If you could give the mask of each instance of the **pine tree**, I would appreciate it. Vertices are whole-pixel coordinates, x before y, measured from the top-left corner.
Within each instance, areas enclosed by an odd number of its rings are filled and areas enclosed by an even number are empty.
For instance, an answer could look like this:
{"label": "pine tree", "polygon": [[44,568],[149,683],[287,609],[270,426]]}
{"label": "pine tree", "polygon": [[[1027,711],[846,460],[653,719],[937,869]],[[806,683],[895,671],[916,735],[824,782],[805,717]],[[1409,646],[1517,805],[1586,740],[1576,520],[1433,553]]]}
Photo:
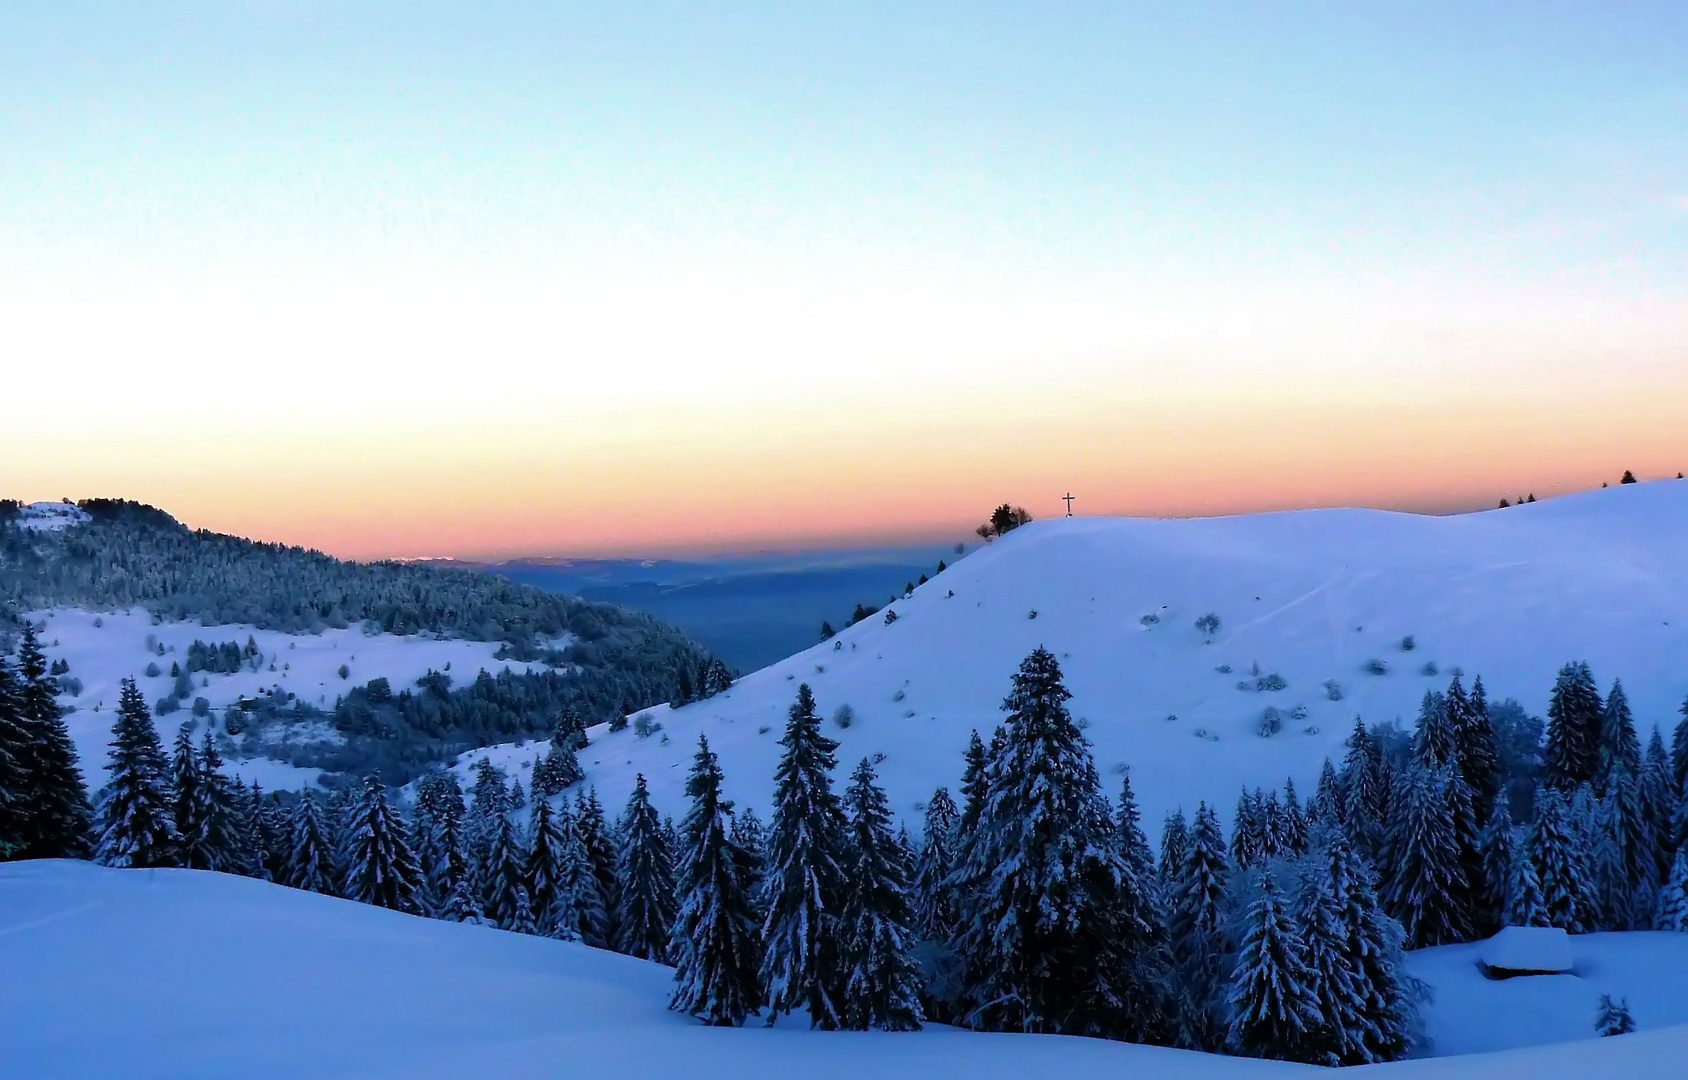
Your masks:
{"label": "pine tree", "polygon": [[1390,870],[1383,898],[1388,912],[1403,925],[1409,947],[1416,948],[1471,940],[1470,887],[1463,864],[1459,822],[1462,811],[1469,818],[1468,804],[1461,810],[1465,784],[1450,765],[1431,770],[1419,766],[1398,775],[1396,815],[1389,823],[1385,863]]}
{"label": "pine tree", "polygon": [[914,928],[917,936],[927,941],[946,942],[952,939],[959,927],[961,919],[961,900],[950,881],[956,866],[957,834],[960,814],[946,787],[938,787],[926,805],[923,828],[923,842],[915,862],[914,899]]}
{"label": "pine tree", "polygon": [[1261,819],[1262,806],[1256,796],[1244,789],[1239,795],[1234,815],[1229,851],[1230,863],[1239,871],[1252,868],[1261,859],[1263,825]]}
{"label": "pine tree", "polygon": [[312,790],[306,789],[295,804],[288,820],[289,850],[283,882],[294,888],[330,895],[336,895],[339,875],[336,871],[329,832]]}
{"label": "pine tree", "polygon": [[173,824],[178,840],[178,858],[180,865],[196,869],[213,869],[212,860],[203,838],[206,828],[205,816],[208,805],[202,788],[200,758],[192,739],[192,721],[180,725],[173,746],[170,791]]}
{"label": "pine tree", "polygon": [[1135,877],[1147,887],[1154,883],[1156,876],[1156,859],[1141,825],[1141,815],[1132,788],[1129,773],[1122,778],[1121,793],[1117,804],[1116,823],[1116,841],[1118,851],[1132,869]]}
{"label": "pine tree", "polygon": [[1220,998],[1225,943],[1226,913],[1229,903],[1225,849],[1217,814],[1203,802],[1196,812],[1183,862],[1171,889],[1169,909],[1170,943],[1179,991],[1175,1013],[1179,1026],[1177,1046],[1213,1052],[1222,1047],[1225,1029]]}
{"label": "pine tree", "polygon": [[841,1024],[845,976],[840,957],[840,918],[845,887],[846,833],[842,810],[832,788],[830,772],[835,766],[836,742],[823,735],[811,690],[802,684],[780,743],[785,749],[775,774],[776,792],[769,841],[763,979],[769,995],[769,1023],[781,1014],[807,1005],[812,1026],[831,1030]]}
{"label": "pine tree", "polygon": [[[284,883],[285,866],[290,850],[288,837],[287,816],[278,794],[273,792],[263,797],[257,820],[259,836],[263,853],[263,871],[265,880]],[[253,788],[255,793],[258,786],[254,783]]]}
{"label": "pine tree", "polygon": [[1356,717],[1340,780],[1344,798],[1340,816],[1361,854],[1374,859],[1381,850],[1384,839],[1384,824],[1387,819],[1388,780],[1385,774],[1381,748],[1366,730],[1360,718]]}
{"label": "pine tree", "polygon": [[[1594,1027],[1600,1036],[1606,1037],[1631,1033],[1636,1029],[1625,998],[1614,1002],[1610,994],[1601,994]],[[1626,482],[1634,482],[1632,478]]]}
{"label": "pine tree", "polygon": [[1305,1060],[1316,1064],[1333,1066],[1366,1060],[1366,1035],[1375,1035],[1375,1029],[1366,1016],[1365,1002],[1360,983],[1361,975],[1354,956],[1349,955],[1347,933],[1341,918],[1341,903],[1329,863],[1321,856],[1305,861],[1299,878],[1295,917],[1305,946],[1305,958],[1311,975],[1306,990],[1320,1013],[1320,1021],[1310,1033]]}
{"label": "pine tree", "polygon": [[604,811],[594,788],[577,795],[572,823],[587,856],[596,887],[596,909],[602,916],[591,919],[591,929],[586,922],[582,924],[582,941],[595,947],[610,948],[616,932],[614,914],[618,906],[617,845],[610,835]]}
{"label": "pine tree", "polygon": [[1679,709],[1683,717],[1673,731],[1671,762],[1675,790],[1679,795],[1688,790],[1688,698]]}
{"label": "pine tree", "polygon": [[1600,782],[1600,790],[1604,791],[1612,771],[1620,763],[1634,776],[1639,775],[1641,768],[1641,750],[1629,705],[1620,680],[1615,680],[1603,707],[1597,754],[1597,777]]}
{"label": "pine tree", "polygon": [[1655,925],[1658,930],[1688,932],[1688,849],[1683,849],[1676,854],[1669,876],[1660,890],[1655,910]]}
{"label": "pine tree", "polygon": [[565,912],[573,917],[572,928],[577,939],[592,947],[604,948],[609,946],[606,904],[593,864],[591,854],[581,834],[578,815],[571,812],[565,804],[556,816],[556,823],[561,839],[559,851],[559,871],[557,912],[552,918],[560,924]]}
{"label": "pine tree", "polygon": [[1297,798],[1293,779],[1286,777],[1284,803],[1282,813],[1282,827],[1284,854],[1290,857],[1299,857],[1305,854],[1308,848],[1310,823]]}
{"label": "pine tree", "polygon": [[177,865],[177,840],[169,812],[165,758],[148,708],[133,679],[122,680],[108,766],[109,779],[102,793],[98,816],[99,839],[97,859],[107,866],[145,868]]}
{"label": "pine tree", "polygon": [[[240,874],[245,867],[238,818],[237,791],[222,770],[222,761],[211,730],[207,726],[199,751],[199,795],[202,805],[198,818],[200,832],[193,838],[196,849],[206,864],[203,868]],[[186,845],[188,837],[181,837],[181,842]]]}
{"label": "pine tree", "polygon": [[414,913],[417,872],[414,854],[407,844],[402,820],[387,801],[384,788],[377,774],[371,772],[365,779],[358,798],[352,806],[345,885],[347,897],[365,903],[394,910]]}
{"label": "pine tree", "polygon": [[[470,878],[468,846],[465,834],[465,814],[462,790],[454,773],[433,771],[417,782],[415,810],[419,873],[426,875],[421,892],[426,899],[431,913],[445,917],[442,913],[453,906],[453,898],[465,878]],[[479,896],[478,883],[471,881],[470,895]]]}
{"label": "pine tree", "polygon": [[1229,997],[1232,1012],[1227,1041],[1236,1052],[1250,1056],[1296,1061],[1317,1061],[1316,1032],[1322,1022],[1321,1009],[1312,994],[1314,973],[1305,960],[1306,946],[1290,920],[1270,874],[1262,871],[1258,877],[1258,893],[1243,919],[1243,935]]}
{"label": "pine tree", "polygon": [[[961,818],[961,831],[963,835],[970,834],[976,826],[983,811],[987,792],[985,772],[987,761],[986,749],[976,729],[970,735],[969,744],[964,757],[965,764],[961,786],[963,800]],[[1684,705],[1684,712],[1688,716],[1688,704]],[[1684,727],[1688,729],[1688,720],[1684,720]]]}
{"label": "pine tree", "polygon": [[640,958],[661,961],[667,959],[669,939],[677,912],[674,862],[655,810],[650,801],[645,778],[640,774],[623,816],[624,845],[621,853],[619,901],[615,947],[618,951]]}
{"label": "pine tree", "polygon": [[1326,823],[1340,825],[1345,823],[1345,801],[1338,774],[1329,757],[1324,760],[1314,797],[1308,804],[1308,816],[1310,823]]}
{"label": "pine tree", "polygon": [[1601,731],[1604,723],[1604,708],[1587,664],[1567,664],[1561,668],[1550,697],[1546,742],[1543,752],[1544,784],[1568,792],[1594,777],[1598,768]]}
{"label": "pine tree", "polygon": [[30,779],[25,771],[25,763],[30,760],[29,736],[26,730],[22,713],[22,698],[16,681],[4,658],[0,656],[0,861],[22,855],[28,841],[31,810],[27,802]]}
{"label": "pine tree", "polygon": [[485,910],[489,922],[503,929],[512,930],[516,918],[519,894],[525,895],[523,874],[526,852],[520,836],[506,814],[500,814],[490,824],[488,851],[483,870],[486,901]]}
{"label": "pine tree", "polygon": [[1407,974],[1401,949],[1404,934],[1399,924],[1384,913],[1376,896],[1371,868],[1345,835],[1333,832],[1324,845],[1324,859],[1343,929],[1346,953],[1355,963],[1364,1026],[1359,1030],[1355,1054],[1343,1064],[1357,1064],[1397,1060],[1405,1056],[1418,1040],[1420,1028],[1419,1005],[1427,990]]}
{"label": "pine tree", "polygon": [[1674,790],[1669,760],[1659,729],[1654,725],[1644,757],[1639,784],[1639,791],[1648,848],[1653,856],[1656,880],[1664,880],[1668,875],[1676,850],[1675,836],[1672,827],[1672,813],[1679,794]]}
{"label": "pine tree", "polygon": [[1635,927],[1639,913],[1634,910],[1634,899],[1638,890],[1652,891],[1656,889],[1656,859],[1647,834],[1639,788],[1625,757],[1620,754],[1613,757],[1606,779],[1606,793],[1598,805],[1591,853],[1602,928],[1624,931]]}
{"label": "pine tree", "polygon": [[1188,825],[1181,809],[1177,809],[1168,815],[1163,824],[1160,853],[1157,872],[1164,894],[1170,899],[1174,882],[1178,880],[1182,870],[1190,842]]}
{"label": "pine tree", "polygon": [[849,868],[841,922],[842,961],[846,974],[844,1027],[855,1030],[880,1029],[890,1031],[918,1030],[922,1023],[917,973],[909,952],[912,942],[905,859],[890,831],[890,809],[883,791],[878,787],[870,759],[863,759],[853,774],[845,796],[853,860]]}
{"label": "pine tree", "polygon": [[1457,675],[1451,681],[1447,697],[1450,716],[1454,721],[1459,770],[1470,790],[1474,816],[1477,826],[1484,829],[1488,824],[1503,780],[1497,741],[1487,703],[1487,695],[1480,676],[1476,678],[1470,696],[1466,697]]}
{"label": "pine tree", "polygon": [[21,723],[28,741],[19,762],[25,776],[26,837],[22,852],[23,858],[87,858],[94,829],[87,793],[75,750],[55,697],[57,689],[32,627],[26,623],[19,642],[16,676]]}
{"label": "pine tree", "polygon": [[1569,811],[1562,795],[1557,790],[1545,789],[1537,795],[1536,817],[1527,835],[1526,854],[1540,888],[1545,923],[1577,934],[1585,931],[1581,913],[1584,897],[1590,890],[1569,818]]}
{"label": "pine tree", "polygon": [[1441,695],[1428,690],[1423,697],[1415,731],[1413,748],[1415,761],[1424,769],[1434,771],[1458,764],[1458,741],[1453,719],[1449,714],[1448,701]]}
{"label": "pine tree", "polygon": [[1551,925],[1534,862],[1525,850],[1516,852],[1510,879],[1505,919],[1505,926],[1544,927]]}
{"label": "pine tree", "polygon": [[669,950],[675,961],[675,991],[669,1008],[697,1017],[713,1026],[739,1026],[762,1006],[764,996],[760,980],[761,946],[754,914],[741,875],[744,860],[728,834],[727,816],[732,805],[720,796],[722,777],[717,758],[702,737],[685,790],[691,802],[683,824],[679,863],[680,903]]}
{"label": "pine tree", "polygon": [[557,897],[561,889],[561,849],[564,841],[547,798],[535,797],[529,829],[529,839],[521,877],[523,892],[521,900],[527,907],[527,932],[553,937],[556,929],[554,921]]}
{"label": "pine tree", "polygon": [[767,862],[767,844],[765,830],[752,808],[747,806],[738,810],[732,815],[730,834],[735,845],[743,851],[746,862],[746,887],[757,910],[759,919],[765,914],[760,907]]}
{"label": "pine tree", "polygon": [[1066,709],[1068,697],[1055,656],[1039,647],[1021,665],[1004,706],[1001,748],[987,767],[988,792],[975,843],[969,846],[966,865],[958,872],[976,888],[958,950],[967,962],[972,1024],[980,1028],[1141,1038],[1160,1022],[1152,955],[1155,932],[1148,882],[1140,881],[1113,847],[1107,805],[1087,742]]}
{"label": "pine tree", "polygon": [[1508,891],[1513,876],[1516,857],[1513,841],[1513,828],[1507,802],[1501,799],[1496,804],[1483,835],[1481,850],[1481,871],[1474,909],[1474,931],[1480,937],[1490,936],[1506,923]]}
{"label": "pine tree", "polygon": [[546,755],[534,766],[532,784],[535,796],[547,798],[557,795],[583,778],[584,772],[577,759],[577,749],[585,743],[584,722],[577,711],[570,707],[561,714],[553,730]]}
{"label": "pine tree", "polygon": [[269,880],[266,866],[268,853],[265,847],[262,829],[263,808],[262,793],[255,781],[249,787],[241,784],[237,776],[234,785],[235,804],[234,811],[234,861],[229,871],[262,880]]}

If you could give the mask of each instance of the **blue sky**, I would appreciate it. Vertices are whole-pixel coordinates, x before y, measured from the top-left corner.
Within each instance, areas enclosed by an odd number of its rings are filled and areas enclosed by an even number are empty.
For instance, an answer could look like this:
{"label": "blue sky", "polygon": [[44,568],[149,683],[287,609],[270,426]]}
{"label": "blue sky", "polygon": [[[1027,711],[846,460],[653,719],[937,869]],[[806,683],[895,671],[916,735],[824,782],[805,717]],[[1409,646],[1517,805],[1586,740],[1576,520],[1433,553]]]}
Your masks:
{"label": "blue sky", "polygon": [[[1022,456],[987,468],[1052,493],[1107,441],[1106,416],[1071,437],[1069,403],[1224,431],[1258,411],[1347,443],[1397,402],[1455,394],[1534,403],[1502,421],[1525,433],[1587,398],[1594,378],[1654,387],[1654,407],[1688,401],[1688,7],[1680,4],[921,4],[782,5],[274,4],[21,4],[0,14],[0,326],[0,351],[41,359],[40,394],[65,370],[85,371],[78,416],[103,436],[65,441],[65,416],[44,412],[8,437],[43,463],[14,479],[32,495],[140,487],[194,508],[221,505],[250,460],[196,479],[194,462],[222,454],[279,462],[276,493],[320,489],[323,436],[374,412],[434,418],[434,429],[384,432],[394,460],[360,482],[414,492],[426,477],[508,493],[535,458],[576,474],[605,447],[635,470],[567,497],[626,516],[605,491],[633,486],[660,501],[679,458],[750,487],[795,482],[756,471],[768,457],[807,461],[840,500],[885,478],[890,464],[837,465],[785,423],[895,440],[887,403],[937,401],[903,458],[940,470],[980,450],[963,433],[1030,417]],[[1624,431],[1631,460],[1662,469],[1681,441],[1616,398],[1592,403],[1608,424],[1573,443],[1524,447],[1469,492],[1419,478],[1396,502],[1469,501],[1531,458],[1554,463],[1519,483],[1576,483],[1567,466]],[[1187,507],[1107,478],[1151,463],[1125,457],[1078,470],[1110,509],[1201,510],[1255,505],[1219,483],[1217,459],[1181,481],[1210,495]],[[241,410],[267,401],[255,451],[194,430],[157,444],[133,415]],[[1335,474],[1278,502],[1388,500]],[[694,451],[760,433],[738,457]],[[1412,450],[1374,447],[1374,466]],[[1275,465],[1302,470],[1317,447]]]}

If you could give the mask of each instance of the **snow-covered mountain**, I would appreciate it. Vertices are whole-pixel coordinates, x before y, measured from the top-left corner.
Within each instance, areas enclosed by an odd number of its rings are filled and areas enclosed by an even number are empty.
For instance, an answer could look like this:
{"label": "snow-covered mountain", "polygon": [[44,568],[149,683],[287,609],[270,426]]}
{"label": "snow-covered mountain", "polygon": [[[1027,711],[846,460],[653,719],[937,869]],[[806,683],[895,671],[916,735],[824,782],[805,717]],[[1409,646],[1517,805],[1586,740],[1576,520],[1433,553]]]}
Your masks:
{"label": "snow-covered mountain", "polygon": [[[810,683],[825,717],[847,704],[854,716],[849,728],[828,724],[845,771],[862,756],[883,755],[880,772],[897,812],[912,816],[937,785],[957,785],[970,732],[988,737],[1018,662],[1040,644],[1056,653],[1108,787],[1128,768],[1152,833],[1166,812],[1204,799],[1228,810],[1242,787],[1281,785],[1287,776],[1308,793],[1325,756],[1340,757],[1353,720],[1413,722],[1425,691],[1445,688],[1453,672],[1482,677],[1492,700],[1513,697],[1538,716],[1561,664],[1586,659],[1603,685],[1621,677],[1643,735],[1655,723],[1669,733],[1688,688],[1688,482],[1665,481],[1600,490],[1506,509],[1445,518],[1343,508],[1196,520],[1059,519],[1033,523],[970,555],[880,615],[740,680],[726,694],[678,709],[649,712],[662,729],[648,737],[596,727],[581,757],[591,783],[614,806],[643,772],[660,806],[679,812],[685,771],[701,734],[721,756],[731,797],[766,814],[781,726],[799,683]],[[488,751],[518,771],[546,746],[533,743]],[[1277,709],[1283,729],[1268,739],[1256,733],[1266,709]],[[1221,621],[1211,640],[1194,623],[1210,612]]]}
{"label": "snow-covered mountain", "polygon": [[[666,1010],[672,972],[663,966],[570,943],[411,916],[248,879],[188,870],[115,870],[82,863],[42,861],[0,865],[0,945],[8,976],[0,982],[1,1075],[32,1078],[370,1078],[614,1076],[654,1080],[726,1075],[751,1080],[854,1080],[873,1076],[1018,1080],[1043,1075],[1164,1077],[1168,1080],[1250,1080],[1331,1074],[1320,1068],[1073,1037],[976,1033],[935,1026],[918,1033],[812,1032],[794,1016],[770,1028],[715,1029]],[[1419,970],[1438,987],[1430,1032],[1440,1034],[1438,1015],[1488,1017],[1487,1046],[1555,1042],[1496,1053],[1426,1059],[1357,1070],[1387,1080],[1579,1080],[1620,1076],[1640,1080],[1679,1076],[1688,1045],[1688,990],[1679,978],[1643,978],[1636,957],[1651,956],[1651,970],[1683,967],[1685,935],[1628,934],[1577,938],[1578,963],[1588,974],[1489,983],[1453,950],[1429,950],[1415,961],[1446,954],[1447,963]],[[1603,990],[1630,994],[1641,1028],[1636,1034],[1596,1040],[1589,1001]],[[1443,1024],[1452,1038],[1471,1037]]]}

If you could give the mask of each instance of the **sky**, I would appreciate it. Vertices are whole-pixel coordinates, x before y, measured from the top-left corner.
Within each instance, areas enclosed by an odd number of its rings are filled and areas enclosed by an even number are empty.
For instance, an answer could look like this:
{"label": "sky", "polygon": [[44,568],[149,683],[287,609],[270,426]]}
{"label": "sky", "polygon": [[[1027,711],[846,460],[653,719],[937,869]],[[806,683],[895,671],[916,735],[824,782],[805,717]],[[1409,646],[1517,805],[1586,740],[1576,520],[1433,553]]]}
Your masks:
{"label": "sky", "polygon": [[119,495],[160,505],[189,524],[363,557],[665,554],[963,537],[1002,500],[1053,516],[1070,490],[1075,512],[1180,515],[1355,504],[1438,512],[1688,469],[1688,6],[1678,3],[919,4],[81,3],[59,0],[0,8],[0,396],[0,496],[30,500]]}

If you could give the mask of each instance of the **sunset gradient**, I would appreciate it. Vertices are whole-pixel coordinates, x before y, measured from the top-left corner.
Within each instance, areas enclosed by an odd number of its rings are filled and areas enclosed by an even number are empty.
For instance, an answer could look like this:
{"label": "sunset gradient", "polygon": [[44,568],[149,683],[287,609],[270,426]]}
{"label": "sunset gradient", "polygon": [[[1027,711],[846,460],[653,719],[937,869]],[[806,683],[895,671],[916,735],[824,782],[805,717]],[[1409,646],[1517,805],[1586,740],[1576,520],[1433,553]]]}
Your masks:
{"label": "sunset gradient", "polygon": [[1205,514],[1340,503],[1446,511],[1688,468],[1688,17],[1680,6],[1346,5],[1089,8],[855,6],[825,14],[727,8],[273,4],[53,6],[6,18],[0,67],[0,498],[123,496],[162,505],[187,523],[361,557],[648,553],[966,538],[991,505],[1007,499],[1049,516],[1070,489],[1078,513]]}

